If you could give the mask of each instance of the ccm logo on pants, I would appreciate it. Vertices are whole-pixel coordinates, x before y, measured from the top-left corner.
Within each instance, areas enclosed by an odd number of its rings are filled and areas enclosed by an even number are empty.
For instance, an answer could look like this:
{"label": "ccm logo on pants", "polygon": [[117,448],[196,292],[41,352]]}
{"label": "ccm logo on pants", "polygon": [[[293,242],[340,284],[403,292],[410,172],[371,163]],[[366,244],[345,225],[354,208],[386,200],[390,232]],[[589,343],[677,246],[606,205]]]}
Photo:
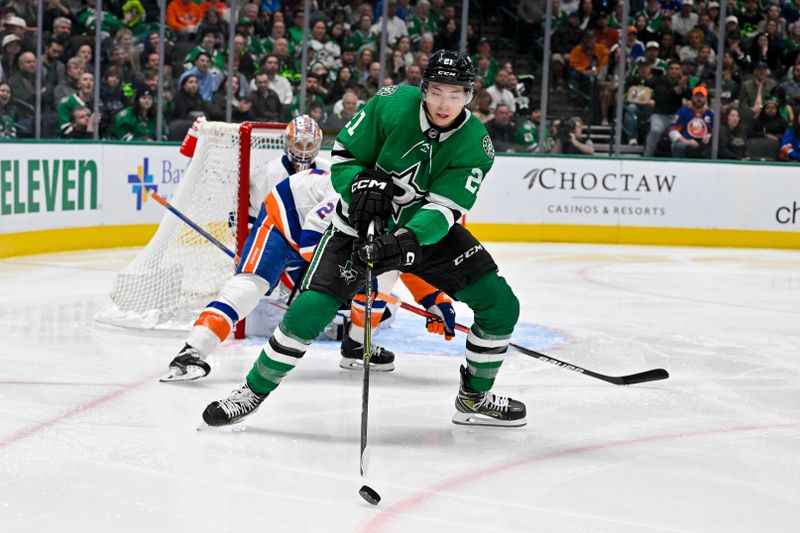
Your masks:
{"label": "ccm logo on pants", "polygon": [[456,266],[460,265],[463,261],[467,259],[479,251],[483,249],[482,245],[479,244],[474,246],[465,252],[454,259],[454,265]]}

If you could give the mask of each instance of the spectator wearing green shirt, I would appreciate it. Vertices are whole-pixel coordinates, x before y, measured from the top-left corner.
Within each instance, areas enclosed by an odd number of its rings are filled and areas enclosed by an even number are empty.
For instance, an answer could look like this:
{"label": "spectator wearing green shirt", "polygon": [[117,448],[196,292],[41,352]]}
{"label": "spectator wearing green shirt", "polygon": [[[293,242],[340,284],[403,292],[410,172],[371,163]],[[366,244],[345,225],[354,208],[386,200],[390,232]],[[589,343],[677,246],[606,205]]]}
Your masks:
{"label": "spectator wearing green shirt", "polygon": [[418,0],[413,15],[405,21],[407,26],[409,36],[414,47],[417,47],[422,35],[426,33],[434,34],[438,32],[437,22],[431,17],[430,12],[431,6],[429,0]]}
{"label": "spectator wearing green shirt", "polygon": [[481,57],[488,58],[488,65],[485,74],[482,76],[484,80],[484,86],[487,87],[491,86],[494,82],[495,75],[499,69],[499,66],[496,60],[491,53],[491,46],[487,38],[483,37],[478,41],[477,54],[473,55],[471,58],[473,65],[477,65]]}
{"label": "spectator wearing green shirt", "polygon": [[[96,0],[85,0],[87,5],[77,13],[76,18],[79,25],[83,31],[80,33],[86,33],[94,30],[97,16],[96,7]],[[125,25],[110,11],[104,9],[102,13],[101,31],[111,36],[115,35],[117,31]]]}
{"label": "spectator wearing green shirt", "polygon": [[295,8],[292,19],[293,24],[288,28],[289,40],[293,42],[294,45],[302,45],[304,21],[305,15],[303,6]]}
{"label": "spectator wearing green shirt", "polygon": [[377,51],[378,38],[376,33],[372,29],[372,20],[371,16],[367,14],[363,14],[360,18],[357,28],[352,32],[347,42],[359,53],[365,48],[373,52],[373,53]]}
{"label": "spectator wearing green shirt", "polygon": [[217,37],[214,31],[208,30],[202,35],[200,44],[189,51],[183,60],[183,64],[184,70],[188,70],[193,67],[198,56],[202,52],[207,53],[211,59],[212,66],[224,71],[225,65],[225,56],[217,48]]}
{"label": "spectator wearing green shirt", "polygon": [[[521,120],[517,126],[515,136],[515,152],[522,153],[547,152],[547,147],[543,151],[539,146],[539,129],[541,126],[541,106],[537,103],[531,104],[531,111],[529,116],[523,120]],[[549,129],[545,128],[545,145],[550,146],[551,137]]]}
{"label": "spectator wearing green shirt", "polygon": [[[94,74],[87,72],[83,72],[80,76],[78,84],[78,91],[64,98],[57,106],[57,113],[59,121],[61,135],[69,138],[73,127],[73,111],[78,108],[85,108],[92,110],[94,106]],[[97,119],[94,123],[98,123]]]}
{"label": "spectator wearing green shirt", "polygon": [[154,102],[154,97],[148,88],[138,89],[132,106],[125,108],[116,115],[111,131],[111,138],[127,141],[146,141],[165,140],[167,135],[167,120],[162,120],[162,136],[157,136],[157,108]]}
{"label": "spectator wearing green shirt", "polygon": [[0,140],[9,139],[13,139],[17,137],[17,133],[15,119],[15,114],[11,104],[12,96],[11,86],[5,82],[0,82]]}

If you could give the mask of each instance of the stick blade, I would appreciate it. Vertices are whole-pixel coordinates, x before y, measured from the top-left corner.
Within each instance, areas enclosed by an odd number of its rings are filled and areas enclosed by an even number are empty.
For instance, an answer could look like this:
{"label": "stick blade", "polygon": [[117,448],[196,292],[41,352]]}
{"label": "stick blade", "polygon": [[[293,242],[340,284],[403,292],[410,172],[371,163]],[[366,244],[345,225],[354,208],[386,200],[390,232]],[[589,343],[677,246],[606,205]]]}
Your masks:
{"label": "stick blade", "polygon": [[360,473],[362,477],[366,474],[367,470],[368,470],[371,459],[371,450],[365,447],[362,452],[360,458]]}
{"label": "stick blade", "polygon": [[653,381],[664,380],[669,378],[669,374],[667,370],[660,368],[658,369],[654,369],[622,377],[623,385],[628,385]]}

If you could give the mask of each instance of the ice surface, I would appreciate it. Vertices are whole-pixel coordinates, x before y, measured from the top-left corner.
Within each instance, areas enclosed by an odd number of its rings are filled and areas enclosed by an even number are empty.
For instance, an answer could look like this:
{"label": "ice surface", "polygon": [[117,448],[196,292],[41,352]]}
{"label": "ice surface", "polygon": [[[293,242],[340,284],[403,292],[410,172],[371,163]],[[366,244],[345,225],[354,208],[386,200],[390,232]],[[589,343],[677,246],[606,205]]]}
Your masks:
{"label": "ice surface", "polygon": [[[375,340],[398,353],[396,372],[371,375],[369,438],[372,460],[367,479],[358,477],[362,374],[339,369],[336,342],[317,343],[240,432],[197,431],[204,405],[239,386],[261,347],[258,339],[227,343],[211,358],[212,374],[204,380],[180,384],[157,383],[182,343],[182,338],[136,336],[96,327],[92,316],[108,305],[114,274],[136,254],[129,249],[32,256],[0,260],[0,325],[6,333],[0,349],[0,527],[4,533],[321,531],[326,532],[694,532],[735,533],[796,532],[800,515],[800,253],[791,251],[545,244],[488,246],[521,301],[523,318],[513,341],[599,372],[620,375],[663,366],[671,372],[670,380],[621,388],[510,352],[495,389],[527,403],[529,425],[519,429],[462,427],[450,423],[464,336],[448,343],[425,333],[422,318],[404,314]],[[376,508],[364,502],[357,491],[366,482],[384,498]],[[459,321],[469,325],[469,312],[458,306]]]}

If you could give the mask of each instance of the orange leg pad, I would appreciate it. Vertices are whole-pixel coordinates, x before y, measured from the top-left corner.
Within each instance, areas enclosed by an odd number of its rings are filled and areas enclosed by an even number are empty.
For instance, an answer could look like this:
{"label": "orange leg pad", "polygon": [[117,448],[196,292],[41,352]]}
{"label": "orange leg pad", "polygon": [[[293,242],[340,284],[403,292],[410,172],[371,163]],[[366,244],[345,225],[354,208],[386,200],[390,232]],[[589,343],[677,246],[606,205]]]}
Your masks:
{"label": "orange leg pad", "polygon": [[230,333],[232,326],[230,322],[226,318],[219,314],[203,311],[197,320],[193,325],[205,327],[213,331],[220,341],[224,341]]}

